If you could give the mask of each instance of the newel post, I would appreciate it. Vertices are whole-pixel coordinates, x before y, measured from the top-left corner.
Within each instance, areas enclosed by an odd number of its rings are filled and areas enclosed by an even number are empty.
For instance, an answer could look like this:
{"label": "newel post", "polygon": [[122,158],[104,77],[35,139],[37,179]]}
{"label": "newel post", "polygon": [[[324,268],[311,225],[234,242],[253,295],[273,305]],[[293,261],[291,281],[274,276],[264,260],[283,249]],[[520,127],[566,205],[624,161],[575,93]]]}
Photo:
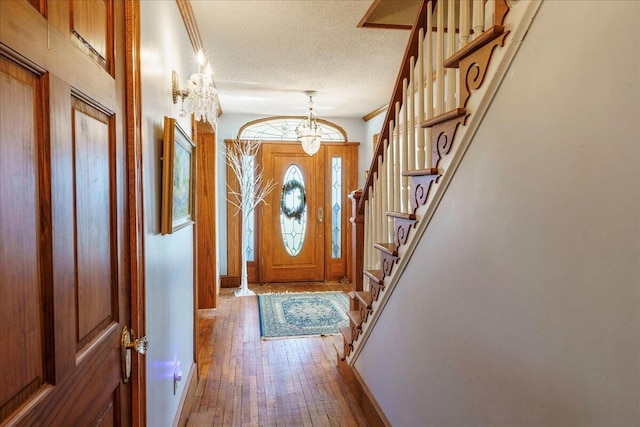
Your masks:
{"label": "newel post", "polygon": [[353,291],[362,291],[363,289],[364,246],[364,214],[358,212],[358,207],[362,194],[362,190],[358,189],[351,192],[348,197],[352,202],[352,215],[350,219],[352,226],[352,260],[353,282]]}

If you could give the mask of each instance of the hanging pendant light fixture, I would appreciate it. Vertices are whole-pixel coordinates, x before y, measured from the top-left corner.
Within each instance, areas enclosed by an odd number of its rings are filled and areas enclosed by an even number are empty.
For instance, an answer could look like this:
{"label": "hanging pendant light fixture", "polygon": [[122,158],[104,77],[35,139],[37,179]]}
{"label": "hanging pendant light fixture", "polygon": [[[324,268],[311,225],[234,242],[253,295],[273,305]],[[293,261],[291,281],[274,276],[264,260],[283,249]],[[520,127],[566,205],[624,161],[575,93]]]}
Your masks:
{"label": "hanging pendant light fixture", "polygon": [[318,152],[321,144],[321,130],[317,123],[317,120],[313,110],[313,102],[312,97],[315,92],[311,91],[306,91],[305,93],[309,98],[308,108],[309,108],[307,115],[305,118],[296,129],[296,133],[299,141],[301,142],[303,150],[309,155],[313,155]]}
{"label": "hanging pendant light fixture", "polygon": [[179,115],[183,117],[187,114],[184,108],[184,101],[187,100],[189,113],[194,113],[196,120],[209,122],[215,130],[217,119],[217,108],[216,96],[217,92],[214,87],[211,69],[211,67],[207,62],[202,50],[199,50],[197,54],[198,67],[199,67],[198,73],[192,74],[186,83],[184,89],[180,89],[177,72],[173,71],[172,76],[172,91],[173,103],[177,104],[179,97],[181,100],[181,107]]}

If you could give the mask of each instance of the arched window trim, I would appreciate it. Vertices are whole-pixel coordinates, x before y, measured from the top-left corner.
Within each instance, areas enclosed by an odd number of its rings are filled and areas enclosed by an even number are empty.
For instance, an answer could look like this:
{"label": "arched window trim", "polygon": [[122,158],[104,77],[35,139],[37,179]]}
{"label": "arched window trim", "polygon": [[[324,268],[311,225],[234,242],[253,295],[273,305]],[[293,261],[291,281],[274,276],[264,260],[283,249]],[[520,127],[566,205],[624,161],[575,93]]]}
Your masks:
{"label": "arched window trim", "polygon": [[[301,121],[306,118],[303,116],[274,116],[270,117],[267,117],[251,121],[243,125],[238,132],[238,139],[248,139],[244,137],[245,131],[256,125],[261,125],[267,122],[275,122],[288,119],[293,120]],[[327,120],[318,118],[316,121],[324,127],[330,128],[342,136],[342,141],[336,140],[323,140],[323,141],[335,143],[338,142],[349,142],[346,131],[340,126]],[[296,139],[282,139],[286,141],[293,141]]]}

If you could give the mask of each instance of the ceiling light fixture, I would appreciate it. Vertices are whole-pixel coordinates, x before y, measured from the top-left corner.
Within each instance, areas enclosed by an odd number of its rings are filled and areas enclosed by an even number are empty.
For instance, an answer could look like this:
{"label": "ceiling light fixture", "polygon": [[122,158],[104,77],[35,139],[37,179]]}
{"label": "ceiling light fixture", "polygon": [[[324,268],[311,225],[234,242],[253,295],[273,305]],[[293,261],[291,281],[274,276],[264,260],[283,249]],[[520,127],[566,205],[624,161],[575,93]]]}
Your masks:
{"label": "ceiling light fixture", "polygon": [[315,92],[311,91],[306,91],[305,94],[309,97],[309,101],[308,105],[309,109],[306,117],[305,118],[296,129],[296,133],[299,141],[301,142],[303,150],[309,155],[313,155],[318,152],[321,144],[321,130],[317,123],[317,120],[313,110],[313,102],[312,97]]}
{"label": "ceiling light fixture", "polygon": [[172,71],[172,93],[173,103],[177,104],[179,97],[181,100],[181,108],[179,114],[182,118],[187,114],[184,108],[185,97],[187,99],[189,112],[194,114],[197,120],[207,121],[215,128],[217,120],[217,114],[216,89],[214,88],[211,67],[207,61],[202,50],[198,50],[197,57],[199,72],[191,75],[189,80],[186,82],[184,90],[179,87],[178,75],[176,71]]}

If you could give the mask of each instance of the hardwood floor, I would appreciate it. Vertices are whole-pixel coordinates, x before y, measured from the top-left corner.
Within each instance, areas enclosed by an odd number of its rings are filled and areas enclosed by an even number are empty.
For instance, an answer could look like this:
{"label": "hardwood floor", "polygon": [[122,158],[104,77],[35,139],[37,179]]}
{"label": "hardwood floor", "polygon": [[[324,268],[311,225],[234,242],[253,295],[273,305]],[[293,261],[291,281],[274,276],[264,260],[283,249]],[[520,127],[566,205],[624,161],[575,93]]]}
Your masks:
{"label": "hardwood floor", "polygon": [[[351,392],[336,368],[336,353],[334,342],[341,344],[341,336],[273,340],[260,340],[259,316],[256,297],[233,297],[233,289],[222,289],[217,310],[200,310],[199,323],[201,376],[196,389],[196,397],[192,405],[187,423],[187,427],[216,426],[364,426],[368,425]],[[351,286],[338,283],[322,284],[276,285],[250,286],[256,293],[309,291],[350,290]]]}

